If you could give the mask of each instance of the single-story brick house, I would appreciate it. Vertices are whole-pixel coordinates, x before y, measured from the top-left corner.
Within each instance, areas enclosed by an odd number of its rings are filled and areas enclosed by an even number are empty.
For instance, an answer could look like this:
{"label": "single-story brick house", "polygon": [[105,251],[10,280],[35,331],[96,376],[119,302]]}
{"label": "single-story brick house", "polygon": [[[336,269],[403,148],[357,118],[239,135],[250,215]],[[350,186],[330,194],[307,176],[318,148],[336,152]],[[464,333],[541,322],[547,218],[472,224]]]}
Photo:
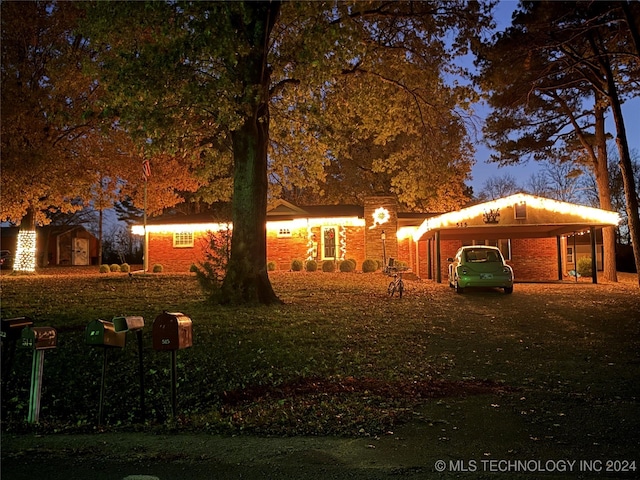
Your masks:
{"label": "single-story brick house", "polygon": [[[514,269],[516,279],[522,281],[542,281],[562,279],[576,257],[569,236],[587,230],[596,241],[596,232],[603,227],[617,225],[619,218],[617,213],[524,194],[518,194],[440,215],[398,212],[395,197],[367,197],[364,206],[350,205],[298,206],[282,200],[277,201],[267,213],[267,260],[275,263],[278,270],[289,270],[294,259],[315,261],[354,259],[359,268],[365,259],[403,261],[421,278],[442,281],[446,276],[448,257],[452,257],[460,246],[470,244],[489,244],[499,246]],[[147,221],[148,247],[148,265],[161,264],[165,271],[188,271],[191,265],[201,260],[210,235],[231,228],[229,223],[221,222],[210,214],[161,216]],[[592,241],[590,257],[597,259],[598,267],[602,266],[602,248]],[[135,225],[132,233],[144,235],[143,225]]]}

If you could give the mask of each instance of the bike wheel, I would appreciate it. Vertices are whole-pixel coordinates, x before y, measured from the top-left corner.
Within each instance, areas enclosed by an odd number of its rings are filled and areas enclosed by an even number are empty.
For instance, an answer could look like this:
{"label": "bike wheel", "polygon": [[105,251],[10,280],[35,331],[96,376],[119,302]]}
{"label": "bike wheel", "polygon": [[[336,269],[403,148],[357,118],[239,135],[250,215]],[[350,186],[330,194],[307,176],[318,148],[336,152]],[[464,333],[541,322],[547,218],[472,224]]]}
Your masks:
{"label": "bike wheel", "polygon": [[395,292],[396,286],[395,281],[393,281],[389,284],[388,288],[388,292],[389,296],[393,296]]}
{"label": "bike wheel", "polygon": [[402,298],[404,290],[404,284],[402,280],[400,280],[398,286],[399,299],[400,298]]}

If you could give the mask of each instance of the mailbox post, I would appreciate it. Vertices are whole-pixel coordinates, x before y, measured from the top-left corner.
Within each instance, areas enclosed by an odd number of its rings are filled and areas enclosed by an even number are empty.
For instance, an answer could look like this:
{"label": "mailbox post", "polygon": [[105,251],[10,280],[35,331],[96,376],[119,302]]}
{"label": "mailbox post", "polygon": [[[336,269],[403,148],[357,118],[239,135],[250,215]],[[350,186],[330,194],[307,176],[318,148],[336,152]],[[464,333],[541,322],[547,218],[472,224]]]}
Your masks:
{"label": "mailbox post", "polygon": [[177,350],[187,348],[192,346],[192,322],[190,318],[181,313],[174,313],[164,312],[154,319],[152,333],[154,351],[171,351],[171,381],[172,385],[171,392],[172,414],[175,419],[177,407],[177,361],[176,354]]}
{"label": "mailbox post", "polygon": [[115,317],[111,320],[114,326],[115,332],[135,332],[137,339],[139,362],[140,405],[140,421],[144,423],[145,415],[145,403],[144,380],[143,353],[143,343],[142,330],[144,326],[144,318],[141,316],[122,316],[118,317]]}
{"label": "mailbox post", "polygon": [[85,335],[86,343],[91,346],[102,347],[103,351],[103,360],[100,391],[99,401],[98,424],[101,425],[103,418],[103,408],[105,384],[105,380],[107,361],[107,350],[110,348],[122,348],[125,346],[126,338],[125,332],[116,332],[114,323],[99,319],[90,322],[86,328]]}
{"label": "mailbox post", "polygon": [[29,404],[28,415],[27,419],[28,423],[37,423],[39,419],[44,358],[45,351],[56,348],[57,344],[57,331],[52,327],[27,327],[22,330],[21,337],[21,347],[33,349],[33,355]]}

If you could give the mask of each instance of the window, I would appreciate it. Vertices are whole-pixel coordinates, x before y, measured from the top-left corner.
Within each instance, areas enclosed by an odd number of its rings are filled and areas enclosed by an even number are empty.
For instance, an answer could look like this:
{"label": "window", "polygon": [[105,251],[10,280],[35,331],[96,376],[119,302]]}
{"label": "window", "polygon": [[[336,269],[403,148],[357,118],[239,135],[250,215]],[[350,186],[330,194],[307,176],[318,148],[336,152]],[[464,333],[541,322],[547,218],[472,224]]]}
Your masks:
{"label": "window", "polygon": [[322,259],[336,259],[337,249],[337,236],[338,231],[337,227],[333,226],[328,226],[326,227],[322,227],[322,238],[323,242],[322,251]]}
{"label": "window", "polygon": [[573,255],[573,247],[567,247],[567,263],[572,263],[574,262]]}
{"label": "window", "polygon": [[526,203],[522,202],[523,203],[515,204],[514,207],[514,211],[515,219],[525,219],[527,218],[527,214]]}
{"label": "window", "polygon": [[174,232],[173,237],[173,248],[184,248],[193,247],[194,243],[193,232]]}

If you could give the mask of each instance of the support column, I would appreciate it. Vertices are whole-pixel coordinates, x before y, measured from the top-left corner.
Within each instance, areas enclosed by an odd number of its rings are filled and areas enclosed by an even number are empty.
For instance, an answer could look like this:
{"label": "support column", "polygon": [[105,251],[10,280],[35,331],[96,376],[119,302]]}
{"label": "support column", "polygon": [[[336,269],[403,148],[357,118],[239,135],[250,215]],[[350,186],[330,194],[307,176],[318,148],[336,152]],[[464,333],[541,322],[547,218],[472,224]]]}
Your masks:
{"label": "support column", "polygon": [[597,255],[596,248],[596,228],[592,226],[590,229],[591,257],[592,279],[592,283],[597,284],[597,258],[596,253]]}
{"label": "support column", "polygon": [[441,266],[441,257],[440,232],[439,230],[435,232],[436,252],[436,283],[442,283]]}
{"label": "support column", "polygon": [[557,253],[558,261],[557,265],[558,267],[558,280],[562,280],[563,278],[563,256],[561,240],[561,236],[559,234],[557,237],[556,235],[557,245]]}

